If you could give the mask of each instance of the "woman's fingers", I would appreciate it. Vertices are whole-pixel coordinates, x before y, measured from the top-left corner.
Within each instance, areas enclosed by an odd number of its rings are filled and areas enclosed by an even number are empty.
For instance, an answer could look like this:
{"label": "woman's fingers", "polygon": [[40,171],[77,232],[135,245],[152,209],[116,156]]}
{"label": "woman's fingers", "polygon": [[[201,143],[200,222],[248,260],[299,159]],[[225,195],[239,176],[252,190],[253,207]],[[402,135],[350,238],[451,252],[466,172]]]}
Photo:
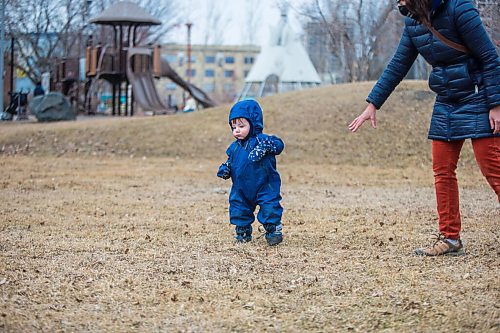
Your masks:
{"label": "woman's fingers", "polygon": [[490,110],[489,117],[490,124],[492,131],[493,129],[493,134],[499,134],[500,132],[500,106],[497,106]]}
{"label": "woman's fingers", "polygon": [[371,124],[373,128],[377,128],[377,125],[376,116],[374,113],[370,119],[371,119]]}
{"label": "woman's fingers", "polygon": [[500,134],[500,120],[495,120],[494,123],[493,130],[494,128],[493,134]]}
{"label": "woman's fingers", "polygon": [[358,117],[354,119],[348,126],[349,129],[351,130],[355,127],[357,120],[359,117]]}
{"label": "woman's fingers", "polygon": [[350,131],[355,132],[365,121],[369,119],[371,120],[371,124],[373,128],[376,128],[376,109],[374,105],[370,103],[366,108],[365,111],[351,122],[348,127]]}
{"label": "woman's fingers", "polygon": [[368,118],[364,117],[364,114],[363,114],[354,119],[354,120],[349,126],[349,130],[353,131],[351,132],[356,132],[356,131],[367,119]]}
{"label": "woman's fingers", "polygon": [[349,130],[352,130],[350,131],[355,132],[362,124],[362,123],[366,120],[362,119],[362,116],[358,116],[358,117],[354,119],[354,120],[349,126]]}

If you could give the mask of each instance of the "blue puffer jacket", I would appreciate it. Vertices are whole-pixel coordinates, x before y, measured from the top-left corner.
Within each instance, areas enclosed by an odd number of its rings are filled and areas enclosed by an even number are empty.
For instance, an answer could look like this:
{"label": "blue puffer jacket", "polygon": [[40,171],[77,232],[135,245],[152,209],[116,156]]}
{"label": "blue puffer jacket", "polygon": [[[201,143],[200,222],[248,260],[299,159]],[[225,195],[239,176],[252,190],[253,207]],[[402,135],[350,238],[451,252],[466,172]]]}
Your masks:
{"label": "blue puffer jacket", "polygon": [[493,136],[489,121],[489,110],[500,104],[500,61],[496,51],[484,28],[477,11],[469,0],[443,0],[434,5],[431,18],[433,27],[448,39],[466,46],[471,52],[466,54],[449,47],[430,32],[427,27],[410,18],[405,18],[405,27],[397,51],[366,100],[380,108],[388,97],[410,69],[419,53],[433,68],[429,80],[429,86],[437,94],[429,131],[428,138],[439,140],[458,140],[468,138],[477,138]]}
{"label": "blue puffer jacket", "polygon": [[228,160],[219,169],[218,175],[222,177],[225,171],[231,178],[233,183],[229,199],[230,205],[229,210],[231,223],[237,226],[248,226],[255,220],[254,211],[257,205],[261,206],[257,218],[263,224],[280,224],[283,210],[280,204],[281,198],[280,192],[281,180],[276,168],[276,160],[275,155],[279,155],[284,149],[283,141],[277,137],[263,134],[263,117],[260,105],[255,100],[245,100],[237,103],[232,107],[229,117],[229,123],[235,118],[245,118],[251,123],[251,131],[245,140],[236,140],[227,149]]}

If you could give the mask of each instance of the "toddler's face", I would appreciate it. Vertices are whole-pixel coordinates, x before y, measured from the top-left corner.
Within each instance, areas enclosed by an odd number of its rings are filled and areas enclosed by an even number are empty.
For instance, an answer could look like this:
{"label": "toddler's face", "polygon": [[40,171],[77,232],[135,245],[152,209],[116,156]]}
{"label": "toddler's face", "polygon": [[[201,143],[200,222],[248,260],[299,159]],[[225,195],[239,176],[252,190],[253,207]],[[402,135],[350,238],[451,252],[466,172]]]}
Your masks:
{"label": "toddler's face", "polygon": [[232,120],[231,125],[232,129],[232,133],[235,138],[239,140],[243,140],[248,136],[250,129],[250,123],[244,118],[239,118]]}

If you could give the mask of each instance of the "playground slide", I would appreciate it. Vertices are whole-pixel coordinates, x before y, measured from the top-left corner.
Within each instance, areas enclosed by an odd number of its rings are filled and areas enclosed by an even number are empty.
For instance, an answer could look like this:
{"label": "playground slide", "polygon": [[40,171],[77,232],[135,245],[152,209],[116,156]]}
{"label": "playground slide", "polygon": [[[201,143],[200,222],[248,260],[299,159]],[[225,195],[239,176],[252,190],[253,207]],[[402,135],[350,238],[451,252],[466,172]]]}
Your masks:
{"label": "playground slide", "polygon": [[170,113],[174,112],[162,103],[155,86],[153,77],[151,71],[139,72],[133,72],[131,65],[131,60],[133,56],[137,54],[142,55],[148,55],[149,57],[151,51],[146,48],[130,48],[127,57],[127,62],[126,71],[128,80],[132,86],[135,101],[145,110],[148,111],[152,111],[155,113]]}
{"label": "playground slide", "polygon": [[127,77],[132,86],[134,98],[141,107],[143,109],[146,111],[152,111],[155,113],[173,113],[161,102],[154,84],[154,78],[150,72],[143,72],[135,73],[131,71],[127,71]]}
{"label": "playground slide", "polygon": [[141,78],[140,78],[145,90],[148,94],[151,103],[155,109],[161,108],[165,108],[166,107],[162,101],[161,100],[159,95],[158,95],[155,83],[155,80],[151,72],[144,72],[146,73],[142,73]]}
{"label": "playground slide", "polygon": [[190,93],[193,98],[204,107],[212,107],[216,105],[205,92],[194,85],[183,80],[171,67],[166,59],[162,58],[161,61],[161,77],[167,77],[175,83]]}
{"label": "playground slide", "polygon": [[[147,48],[134,47],[129,49],[127,56],[127,77],[132,87],[135,99],[140,106],[145,110],[157,113],[172,113],[173,111],[163,104],[156,89],[153,76],[151,71],[139,72],[133,72],[131,65],[131,60],[134,55],[151,55],[151,50]],[[161,77],[167,77],[184,89],[189,92],[194,99],[204,107],[212,107],[216,105],[205,92],[193,85],[185,81],[173,70],[165,59],[161,59]]]}

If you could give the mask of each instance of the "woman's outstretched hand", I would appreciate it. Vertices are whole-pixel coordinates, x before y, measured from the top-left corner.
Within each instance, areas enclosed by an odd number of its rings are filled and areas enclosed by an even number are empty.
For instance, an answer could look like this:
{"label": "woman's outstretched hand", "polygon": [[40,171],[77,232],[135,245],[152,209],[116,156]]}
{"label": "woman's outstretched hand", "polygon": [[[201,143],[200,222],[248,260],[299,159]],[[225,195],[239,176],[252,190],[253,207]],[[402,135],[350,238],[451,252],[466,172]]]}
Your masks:
{"label": "woman's outstretched hand", "polygon": [[496,106],[490,110],[489,117],[491,128],[493,130],[493,134],[500,134],[500,105],[498,106]]}
{"label": "woman's outstretched hand", "polygon": [[363,113],[356,118],[350,123],[348,127],[351,132],[355,132],[365,121],[369,119],[371,120],[371,124],[373,128],[376,128],[376,107],[371,103],[369,103]]}

